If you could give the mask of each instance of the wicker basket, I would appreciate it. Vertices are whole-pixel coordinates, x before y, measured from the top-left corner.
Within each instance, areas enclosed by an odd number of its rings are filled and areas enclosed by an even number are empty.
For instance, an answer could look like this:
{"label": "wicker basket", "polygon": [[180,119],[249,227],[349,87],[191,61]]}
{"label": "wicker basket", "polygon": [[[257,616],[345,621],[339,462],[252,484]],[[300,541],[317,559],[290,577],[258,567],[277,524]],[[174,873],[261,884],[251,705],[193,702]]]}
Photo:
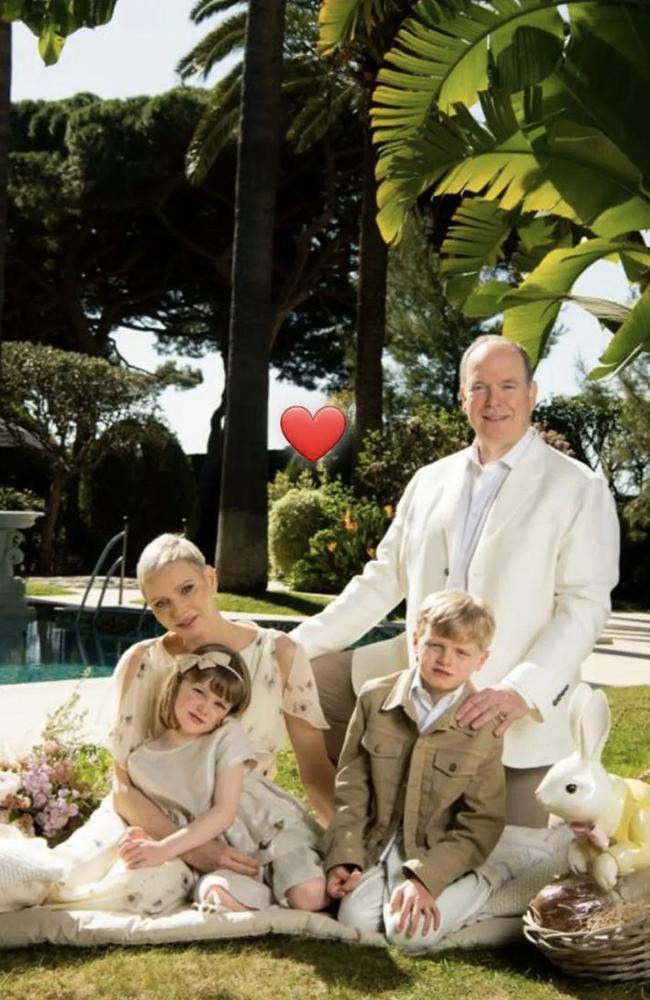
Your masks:
{"label": "wicker basket", "polygon": [[623,881],[622,892],[607,894],[609,912],[615,915],[611,926],[600,926],[596,929],[562,930],[543,925],[540,915],[533,902],[524,916],[524,936],[532,943],[556,966],[575,978],[612,982],[650,979],[650,875],[647,871],[633,876],[627,876]]}

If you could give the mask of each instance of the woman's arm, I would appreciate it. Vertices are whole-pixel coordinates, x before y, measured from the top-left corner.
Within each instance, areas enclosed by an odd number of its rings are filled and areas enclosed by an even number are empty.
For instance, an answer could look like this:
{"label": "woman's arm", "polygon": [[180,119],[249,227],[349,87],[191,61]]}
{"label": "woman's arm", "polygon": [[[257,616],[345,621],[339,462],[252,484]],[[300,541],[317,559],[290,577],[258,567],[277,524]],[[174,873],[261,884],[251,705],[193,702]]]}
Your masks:
{"label": "woman's arm", "polygon": [[120,853],[130,868],[144,867],[163,863],[205,845],[223,832],[233,823],[238,811],[244,777],[244,764],[237,764],[217,772],[213,801],[213,806],[186,827],[177,828],[160,840],[130,839],[123,843]]}
{"label": "woman's arm", "polygon": [[306,721],[285,713],[285,721],[288,734],[296,756],[300,777],[308,799],[320,823],[328,827],[334,815],[334,782],[336,770],[327,753],[323,733]]}
{"label": "woman's arm", "polygon": [[[308,799],[318,819],[324,826],[328,826],[334,816],[334,782],[336,770],[327,753],[323,732],[306,720],[285,712],[284,717],[288,734],[296,756],[300,777]],[[295,643],[286,636],[279,636],[276,642],[275,650],[282,682],[284,689],[289,679],[295,655]]]}

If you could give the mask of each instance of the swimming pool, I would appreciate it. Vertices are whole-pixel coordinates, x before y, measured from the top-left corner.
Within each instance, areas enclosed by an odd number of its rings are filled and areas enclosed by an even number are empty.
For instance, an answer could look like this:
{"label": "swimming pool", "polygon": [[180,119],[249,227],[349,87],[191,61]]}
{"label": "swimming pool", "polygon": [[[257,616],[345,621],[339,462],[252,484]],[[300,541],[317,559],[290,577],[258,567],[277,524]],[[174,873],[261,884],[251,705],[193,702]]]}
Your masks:
{"label": "swimming pool", "polygon": [[94,621],[91,615],[84,615],[77,623],[75,610],[40,603],[31,618],[2,616],[0,620],[0,685],[74,679],[84,676],[109,677],[122,653],[133,642],[156,634],[157,626],[151,614],[105,612]]}
{"label": "swimming pool", "polygon": [[[73,680],[82,676],[97,677],[110,677],[122,653],[134,642],[161,634],[161,630],[149,612],[104,610],[94,620],[91,612],[77,621],[76,610],[40,603],[34,609],[34,618],[0,617],[0,685],[32,683],[59,680]],[[365,637],[364,641],[375,641],[395,635],[404,625],[384,622]],[[290,632],[299,619],[262,617],[256,620],[264,626]]]}

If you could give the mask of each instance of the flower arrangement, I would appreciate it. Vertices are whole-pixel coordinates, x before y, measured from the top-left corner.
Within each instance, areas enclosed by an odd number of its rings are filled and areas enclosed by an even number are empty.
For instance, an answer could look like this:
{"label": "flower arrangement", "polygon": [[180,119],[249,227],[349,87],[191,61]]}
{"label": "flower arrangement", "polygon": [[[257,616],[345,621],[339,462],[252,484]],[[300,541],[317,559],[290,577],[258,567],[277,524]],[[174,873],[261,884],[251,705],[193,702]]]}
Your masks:
{"label": "flower arrangement", "polygon": [[110,757],[106,749],[84,742],[79,733],[84,713],[74,713],[79,696],[75,693],[68,702],[48,718],[41,743],[12,763],[0,762],[0,822],[12,824],[25,836],[44,836],[51,845],[62,841],[80,825],[97,806],[108,789],[110,781]]}

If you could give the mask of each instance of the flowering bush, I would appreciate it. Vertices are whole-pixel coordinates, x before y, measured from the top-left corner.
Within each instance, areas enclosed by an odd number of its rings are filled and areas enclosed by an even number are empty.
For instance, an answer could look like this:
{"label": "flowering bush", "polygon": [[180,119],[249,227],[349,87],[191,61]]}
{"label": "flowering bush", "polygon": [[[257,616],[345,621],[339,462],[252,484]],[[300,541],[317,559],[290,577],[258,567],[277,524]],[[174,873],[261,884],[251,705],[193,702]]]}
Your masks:
{"label": "flowering bush", "polygon": [[110,779],[110,756],[104,748],[82,742],[77,733],[84,717],[73,713],[79,695],[73,695],[70,701],[50,717],[43,734],[43,743],[37,746],[13,763],[0,762],[0,822],[15,824],[26,836],[43,836],[51,843],[60,842],[77,828],[97,806],[108,790]]}
{"label": "flowering bush", "polygon": [[376,548],[394,516],[394,510],[391,505],[381,506],[371,500],[355,498],[354,493],[335,480],[322,487],[323,505],[329,524],[310,536],[308,553],[293,565],[290,576],[292,586],[299,590],[337,592],[357,573],[362,572],[364,564],[375,556]]}

